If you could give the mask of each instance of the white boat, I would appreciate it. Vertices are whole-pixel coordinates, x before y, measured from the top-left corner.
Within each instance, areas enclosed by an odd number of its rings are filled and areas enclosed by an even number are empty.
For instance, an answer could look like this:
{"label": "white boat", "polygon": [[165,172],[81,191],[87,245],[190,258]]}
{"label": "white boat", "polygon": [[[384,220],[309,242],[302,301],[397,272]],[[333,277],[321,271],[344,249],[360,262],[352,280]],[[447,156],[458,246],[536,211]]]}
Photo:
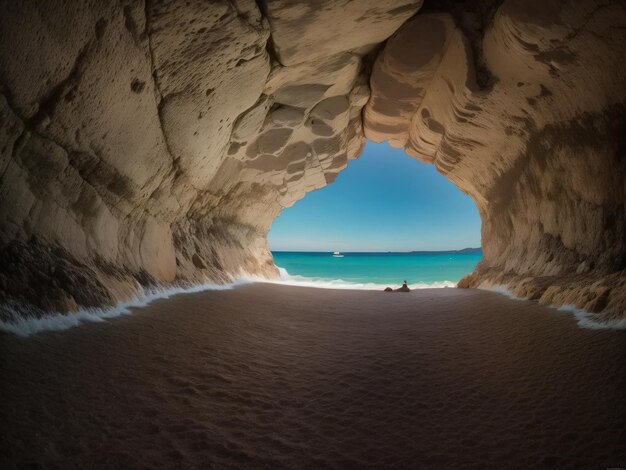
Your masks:
{"label": "white boat", "polygon": [[335,251],[332,256],[335,257],[344,257],[344,255],[337,251]]}

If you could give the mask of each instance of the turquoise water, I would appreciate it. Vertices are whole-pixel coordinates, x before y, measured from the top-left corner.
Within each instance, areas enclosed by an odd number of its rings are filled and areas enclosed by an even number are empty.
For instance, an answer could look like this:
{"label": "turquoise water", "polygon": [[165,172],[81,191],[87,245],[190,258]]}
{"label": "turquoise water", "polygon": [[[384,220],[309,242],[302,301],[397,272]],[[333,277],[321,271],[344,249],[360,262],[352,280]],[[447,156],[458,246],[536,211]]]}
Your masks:
{"label": "turquoise water", "polygon": [[289,280],[335,283],[356,284],[363,286],[379,285],[399,286],[405,279],[412,287],[436,287],[453,286],[465,275],[471,272],[482,257],[481,253],[435,252],[397,253],[343,253],[344,257],[333,257],[331,253],[307,252],[272,252],[277,266],[284,269],[283,276]]}

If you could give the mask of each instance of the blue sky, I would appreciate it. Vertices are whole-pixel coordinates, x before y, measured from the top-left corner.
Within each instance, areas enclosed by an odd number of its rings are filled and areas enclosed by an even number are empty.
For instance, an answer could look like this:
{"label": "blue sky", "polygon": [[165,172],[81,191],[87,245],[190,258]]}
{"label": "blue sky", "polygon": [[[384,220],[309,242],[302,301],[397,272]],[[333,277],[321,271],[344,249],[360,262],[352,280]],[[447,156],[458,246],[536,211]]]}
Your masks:
{"label": "blue sky", "polygon": [[397,251],[457,249],[480,246],[480,218],[472,200],[436,171],[433,165],[421,163],[409,157],[400,149],[395,149],[385,144],[368,143],[360,158],[349,162],[347,169],[340,173],[334,183],[308,194],[293,206],[283,211],[273,224],[268,237],[271,251]]}

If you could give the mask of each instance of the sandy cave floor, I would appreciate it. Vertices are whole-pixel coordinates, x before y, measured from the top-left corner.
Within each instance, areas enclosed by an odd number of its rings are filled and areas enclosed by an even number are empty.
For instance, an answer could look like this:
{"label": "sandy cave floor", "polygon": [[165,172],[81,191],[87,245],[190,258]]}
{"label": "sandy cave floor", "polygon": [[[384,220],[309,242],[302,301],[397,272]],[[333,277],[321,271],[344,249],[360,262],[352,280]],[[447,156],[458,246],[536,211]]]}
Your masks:
{"label": "sandy cave floor", "polygon": [[626,335],[625,331],[580,329],[571,315],[490,292],[455,289],[428,289],[400,295],[369,291],[330,290],[257,284],[226,291],[209,291],[158,301],[130,316],[59,332],[46,332],[28,338],[0,335],[0,467],[7,468],[544,468],[593,468],[626,467]]}

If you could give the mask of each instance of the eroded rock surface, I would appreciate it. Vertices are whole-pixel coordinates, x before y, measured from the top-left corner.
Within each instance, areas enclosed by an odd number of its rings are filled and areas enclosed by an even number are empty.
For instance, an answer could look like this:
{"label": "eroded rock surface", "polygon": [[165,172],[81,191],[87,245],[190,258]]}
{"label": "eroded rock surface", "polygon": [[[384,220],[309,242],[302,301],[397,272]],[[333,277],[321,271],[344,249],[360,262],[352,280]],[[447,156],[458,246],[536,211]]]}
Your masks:
{"label": "eroded rock surface", "polygon": [[307,192],[330,183],[363,148],[364,139],[386,140],[422,161],[429,162],[475,200],[482,218],[484,262],[460,284],[470,287],[505,284],[518,295],[556,304],[570,303],[614,317],[626,313],[626,144],[626,68],[626,7],[621,1],[491,0],[459,2],[413,0],[334,2],[251,1],[68,1],[64,4],[3,0],[0,28],[0,297],[11,305],[30,304],[44,311],[110,304],[134,295],[141,286],[176,282],[225,281],[241,273],[277,275],[264,238],[273,219]]}
{"label": "eroded rock surface", "polygon": [[[625,211],[626,189],[626,70],[621,66],[626,50],[626,5],[619,2],[586,2],[506,1],[496,10],[478,45],[458,9],[451,14],[431,13],[418,15],[394,34],[376,60],[371,77],[372,96],[364,111],[365,137],[375,141],[387,140],[419,160],[435,164],[438,170],[474,199],[481,215],[484,260],[475,272],[460,283],[467,287],[505,284],[519,297],[537,299],[546,304],[573,304],[594,312],[603,311],[608,315],[624,315],[626,284],[626,224]],[[489,87],[481,86],[476,74],[475,50],[493,79]],[[409,53],[405,45],[414,45],[419,53]]]}

